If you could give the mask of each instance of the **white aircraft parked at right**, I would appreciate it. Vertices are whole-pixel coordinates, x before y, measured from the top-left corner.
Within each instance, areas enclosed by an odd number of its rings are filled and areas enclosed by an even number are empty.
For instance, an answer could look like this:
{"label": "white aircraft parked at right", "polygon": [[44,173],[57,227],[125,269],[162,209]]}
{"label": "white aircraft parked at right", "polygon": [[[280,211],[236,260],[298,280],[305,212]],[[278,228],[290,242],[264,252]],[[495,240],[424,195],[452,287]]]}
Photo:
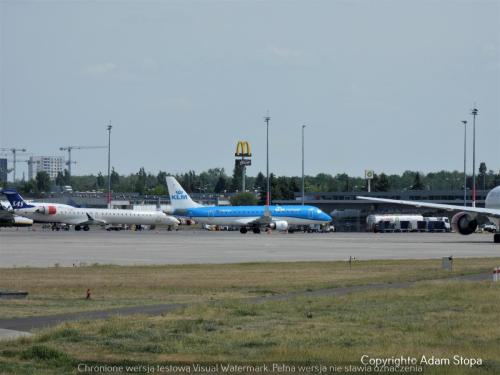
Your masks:
{"label": "white aircraft parked at right", "polygon": [[497,231],[494,235],[494,243],[500,243],[500,186],[497,186],[490,191],[487,196],[485,202],[485,208],[439,204],[417,201],[395,200],[391,199],[377,198],[358,196],[357,199],[369,200],[370,201],[397,204],[408,205],[418,207],[426,207],[446,210],[449,211],[460,211],[452,217],[452,226],[454,230],[464,235],[468,235],[475,232],[478,226],[477,219],[478,214],[487,216],[490,221],[496,225]]}

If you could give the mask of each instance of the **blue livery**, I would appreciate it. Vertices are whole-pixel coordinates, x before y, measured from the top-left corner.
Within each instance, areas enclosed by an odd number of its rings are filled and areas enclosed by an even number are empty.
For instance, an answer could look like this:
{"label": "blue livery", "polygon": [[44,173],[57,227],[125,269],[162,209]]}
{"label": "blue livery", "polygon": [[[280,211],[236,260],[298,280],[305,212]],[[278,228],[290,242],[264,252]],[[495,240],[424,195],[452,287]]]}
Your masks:
{"label": "blue livery", "polygon": [[5,194],[10,204],[13,209],[24,209],[36,207],[33,205],[27,204],[15,189],[9,188],[1,190],[0,189],[0,193]]}

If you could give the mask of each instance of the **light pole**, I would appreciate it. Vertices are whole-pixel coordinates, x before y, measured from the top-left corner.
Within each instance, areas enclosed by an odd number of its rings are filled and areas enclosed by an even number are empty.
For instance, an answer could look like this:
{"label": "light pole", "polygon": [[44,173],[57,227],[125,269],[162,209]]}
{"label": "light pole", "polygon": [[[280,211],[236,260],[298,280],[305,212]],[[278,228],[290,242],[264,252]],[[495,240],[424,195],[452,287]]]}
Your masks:
{"label": "light pole", "polygon": [[268,114],[265,118],[266,126],[266,173],[267,179],[266,200],[266,205],[269,206],[270,204],[270,190],[269,169],[269,122],[271,118]]}
{"label": "light pole", "polygon": [[112,208],[111,207],[111,187],[110,168],[110,155],[111,135],[111,128],[112,130],[111,120],[108,126],[107,125],[108,137],[108,209]]}
{"label": "light pole", "polygon": [[473,177],[472,198],[472,206],[476,208],[476,179],[475,158],[475,141],[476,143],[475,136],[476,132],[475,129],[476,129],[475,125],[476,121],[476,117],[478,114],[478,109],[474,108],[471,113],[473,116]]}
{"label": "light pole", "polygon": [[467,183],[466,164],[466,154],[467,134],[467,122],[468,121],[464,120],[462,122],[464,126],[464,206],[467,206]]}
{"label": "light pole", "polygon": [[306,126],[307,125],[302,125],[302,201],[301,199],[302,205],[304,205],[305,195],[305,185],[304,178],[305,180],[304,171],[304,130]]}

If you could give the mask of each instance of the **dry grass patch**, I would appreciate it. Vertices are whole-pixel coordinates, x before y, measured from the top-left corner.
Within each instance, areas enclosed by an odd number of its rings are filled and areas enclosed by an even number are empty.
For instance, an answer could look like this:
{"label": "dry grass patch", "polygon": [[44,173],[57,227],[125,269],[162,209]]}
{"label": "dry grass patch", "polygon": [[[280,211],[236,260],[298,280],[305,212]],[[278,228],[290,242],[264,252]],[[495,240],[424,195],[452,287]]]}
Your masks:
{"label": "dry grass patch", "polygon": [[[440,269],[440,260],[356,261],[350,270],[347,262],[247,263],[243,264],[139,266],[96,266],[68,268],[59,267],[49,268],[21,268],[0,270],[0,286],[4,289],[29,291],[28,299],[2,301],[0,308],[0,317],[13,317],[52,314],[66,312],[103,309],[124,306],[179,302],[201,302],[219,299],[232,299],[263,295],[373,283],[388,283],[448,277],[451,273]],[[489,271],[500,259],[455,259],[454,275]],[[88,287],[92,292],[92,301],[84,301],[85,292]]]}
{"label": "dry grass patch", "polygon": [[130,362],[159,364],[174,363],[212,362],[276,362],[291,363],[299,361],[320,364],[359,364],[363,353],[375,357],[410,356],[414,357],[427,356],[452,357],[456,354],[472,358],[480,358],[485,362],[482,367],[447,366],[425,368],[425,374],[496,374],[500,372],[500,327],[497,323],[500,309],[500,285],[488,282],[438,281],[425,281],[408,288],[367,291],[338,297],[296,298],[286,301],[251,304],[235,300],[192,305],[165,316],[114,317],[106,320],[68,323],[55,328],[42,331],[33,338],[19,340],[10,344],[0,343],[0,373],[23,373],[20,368],[40,366],[55,370],[71,370],[76,363],[85,362],[115,364]]}

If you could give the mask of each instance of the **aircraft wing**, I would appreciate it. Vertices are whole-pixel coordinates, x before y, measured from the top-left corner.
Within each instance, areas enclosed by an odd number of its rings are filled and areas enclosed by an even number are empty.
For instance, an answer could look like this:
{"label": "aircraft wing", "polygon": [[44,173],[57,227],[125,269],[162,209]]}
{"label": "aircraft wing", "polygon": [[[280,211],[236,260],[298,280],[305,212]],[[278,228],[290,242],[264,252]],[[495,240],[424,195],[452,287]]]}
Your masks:
{"label": "aircraft wing", "polygon": [[466,206],[461,206],[444,204],[440,204],[417,201],[398,200],[381,198],[375,198],[369,197],[357,196],[356,198],[361,200],[365,200],[377,202],[397,204],[413,206],[418,207],[424,207],[440,209],[450,211],[459,211],[468,212],[490,216],[496,217],[500,217],[500,210],[498,209],[485,208]]}
{"label": "aircraft wing", "polygon": [[90,215],[87,212],[86,217],[87,215],[87,220],[84,220],[78,219],[69,220],[65,223],[69,224],[76,225],[103,225],[107,224],[107,222],[103,220],[95,219]]}
{"label": "aircraft wing", "polygon": [[271,219],[273,218],[266,216],[262,216],[258,218],[248,221],[248,223],[246,224],[248,224],[267,225],[274,221]]}
{"label": "aircraft wing", "polygon": [[9,219],[13,218],[14,216],[13,211],[10,210],[3,206],[3,205],[0,201],[0,218]]}
{"label": "aircraft wing", "polygon": [[264,215],[256,219],[254,219],[248,222],[248,224],[267,225],[274,221],[273,220],[268,206],[265,206],[264,209]]}

